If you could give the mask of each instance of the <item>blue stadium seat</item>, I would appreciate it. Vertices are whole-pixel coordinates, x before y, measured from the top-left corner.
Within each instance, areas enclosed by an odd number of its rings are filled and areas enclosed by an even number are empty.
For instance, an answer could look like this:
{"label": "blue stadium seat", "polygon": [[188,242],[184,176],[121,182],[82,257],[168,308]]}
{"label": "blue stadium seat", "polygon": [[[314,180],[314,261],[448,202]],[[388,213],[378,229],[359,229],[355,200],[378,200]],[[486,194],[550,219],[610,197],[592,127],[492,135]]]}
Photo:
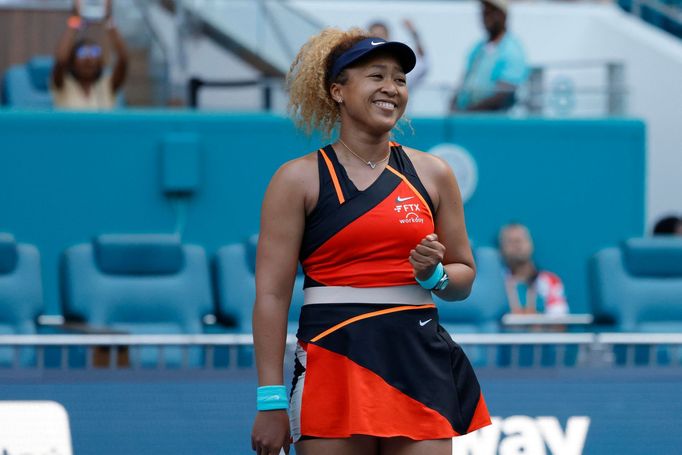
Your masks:
{"label": "blue stadium seat", "polygon": [[[243,242],[225,246],[219,249],[216,255],[215,266],[215,275],[218,299],[218,314],[224,319],[233,320],[236,325],[234,331],[249,334],[252,330],[251,322],[253,307],[255,300],[255,267],[258,236],[254,235]],[[288,333],[296,333],[301,306],[303,305],[303,275],[300,266],[295,281],[289,315]]]}
{"label": "blue stadium seat", "polygon": [[451,333],[493,333],[499,331],[501,318],[508,308],[504,280],[504,274],[500,257],[496,249],[488,247],[478,247],[473,250],[477,268],[477,275],[470,296],[462,302],[445,302],[433,296],[437,303],[441,325]]}
{"label": "blue stadium seat", "polygon": [[[64,253],[61,272],[64,313],[67,317],[76,317],[92,327],[134,334],[192,334],[201,333],[203,329],[202,317],[212,312],[213,307],[208,266],[203,248],[195,245],[182,245],[179,237],[175,235],[151,234],[131,235],[100,235],[92,243],[80,244],[67,249]],[[133,364],[137,355],[142,365],[148,366],[157,364],[159,352],[157,348],[147,347],[131,353]],[[183,356],[179,348],[164,348],[164,361],[166,365],[180,365]],[[195,365],[201,362],[199,351],[191,351],[190,363]]]}
{"label": "blue stadium seat", "polygon": [[[455,302],[446,302],[434,296],[438,309],[440,323],[449,333],[453,334],[456,342],[458,333],[492,333],[499,332],[501,318],[508,308],[504,280],[504,275],[499,254],[496,249],[488,247],[478,247],[473,250],[477,268],[477,275],[470,296],[463,301]],[[483,366],[487,364],[487,353],[485,348],[463,346],[472,364],[476,366]]]}
{"label": "blue stadium seat", "polygon": [[682,239],[677,237],[660,236],[648,238],[635,238],[625,241],[618,247],[608,248],[600,251],[592,258],[590,270],[594,313],[601,316],[605,315],[613,319],[619,331],[652,332],[682,332]]}
{"label": "blue stadium seat", "polygon": [[2,83],[2,95],[3,103],[9,107],[24,108],[51,108],[53,103],[49,88],[51,74],[54,63],[53,57],[49,56],[37,56],[32,58],[25,65],[16,65],[12,66],[5,72]]}
{"label": "blue stadium seat", "polygon": [[[13,236],[5,233],[0,233],[0,334],[33,334],[37,332],[36,320],[42,310],[43,302],[40,266],[40,259],[38,251],[34,246],[25,244],[17,244]],[[10,366],[14,360],[14,348],[4,347],[0,349],[0,366]],[[35,357],[35,350],[31,348],[19,350],[19,360],[21,365],[28,365],[33,364]]]}

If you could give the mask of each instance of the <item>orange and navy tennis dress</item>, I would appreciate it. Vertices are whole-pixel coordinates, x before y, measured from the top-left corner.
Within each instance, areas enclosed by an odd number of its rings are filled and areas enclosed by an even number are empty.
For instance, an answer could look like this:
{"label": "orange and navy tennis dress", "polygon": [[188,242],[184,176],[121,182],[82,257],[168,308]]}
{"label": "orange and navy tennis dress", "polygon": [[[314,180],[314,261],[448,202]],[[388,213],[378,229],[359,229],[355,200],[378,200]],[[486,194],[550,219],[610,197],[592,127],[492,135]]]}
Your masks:
{"label": "orange and navy tennis dress", "polygon": [[291,431],[294,442],[304,438],[342,438],[357,434],[385,437],[403,436],[414,440],[441,439],[465,434],[490,424],[490,417],[474,371],[462,350],[439,324],[437,310],[430,293],[417,284],[408,258],[410,251],[427,235],[434,232],[434,207],[411,162],[400,145],[391,142],[390,157],[386,167],[374,183],[361,192],[354,186],[330,145],[318,151],[320,186],[318,205],[307,217],[300,257],[305,275],[304,302],[300,316],[294,374],[290,402]]}

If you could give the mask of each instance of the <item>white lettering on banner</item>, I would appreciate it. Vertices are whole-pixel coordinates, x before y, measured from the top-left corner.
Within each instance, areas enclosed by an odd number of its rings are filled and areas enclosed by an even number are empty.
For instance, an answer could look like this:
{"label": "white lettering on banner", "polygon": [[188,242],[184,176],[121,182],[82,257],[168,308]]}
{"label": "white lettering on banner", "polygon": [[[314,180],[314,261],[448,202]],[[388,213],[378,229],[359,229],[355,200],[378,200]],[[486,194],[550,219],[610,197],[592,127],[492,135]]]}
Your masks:
{"label": "white lettering on banner", "polygon": [[578,455],[582,454],[586,438],[590,423],[589,417],[581,416],[576,416],[568,419],[566,428],[565,436],[558,421],[555,417],[537,417],[537,424],[550,450],[553,455]]}
{"label": "white lettering on banner", "polygon": [[0,401],[0,454],[7,455],[41,455],[45,454],[54,455],[72,455],[72,449],[68,415],[63,406],[58,403],[50,401]]}
{"label": "white lettering on banner", "polygon": [[492,424],[479,430],[464,436],[453,438],[453,455],[496,455],[501,433],[501,425],[502,419],[496,417],[492,417]]}
{"label": "white lettering on banner", "polygon": [[546,455],[545,445],[538,427],[536,426],[533,418],[525,416],[513,416],[508,418],[504,419],[502,426],[502,432],[508,436],[501,441],[499,448],[499,455]]}
{"label": "white lettering on banner", "polygon": [[590,418],[585,416],[573,416],[567,420],[565,433],[556,417],[547,417],[512,416],[505,418],[493,417],[491,425],[468,435],[453,438],[453,455],[582,455],[590,423]]}

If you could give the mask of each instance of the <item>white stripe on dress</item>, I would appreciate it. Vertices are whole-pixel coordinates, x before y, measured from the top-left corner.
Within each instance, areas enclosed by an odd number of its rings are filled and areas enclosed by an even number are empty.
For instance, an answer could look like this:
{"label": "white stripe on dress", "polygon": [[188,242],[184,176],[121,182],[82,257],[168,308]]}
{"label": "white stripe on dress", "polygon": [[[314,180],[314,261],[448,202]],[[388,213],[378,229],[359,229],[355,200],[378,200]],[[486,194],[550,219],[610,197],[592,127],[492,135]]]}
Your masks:
{"label": "white stripe on dress", "polygon": [[434,303],[430,292],[418,285],[406,285],[404,286],[397,286],[366,288],[361,288],[346,286],[331,286],[309,287],[304,290],[304,305],[313,304],[365,303],[397,304],[406,305],[421,305]]}
{"label": "white stripe on dress", "polygon": [[296,359],[300,362],[303,367],[303,371],[297,379],[296,383],[292,391],[290,399],[290,408],[289,412],[290,426],[290,432],[293,442],[297,442],[301,437],[301,414],[302,398],[305,380],[305,371],[307,364],[307,353],[298,343],[296,346],[295,355]]}

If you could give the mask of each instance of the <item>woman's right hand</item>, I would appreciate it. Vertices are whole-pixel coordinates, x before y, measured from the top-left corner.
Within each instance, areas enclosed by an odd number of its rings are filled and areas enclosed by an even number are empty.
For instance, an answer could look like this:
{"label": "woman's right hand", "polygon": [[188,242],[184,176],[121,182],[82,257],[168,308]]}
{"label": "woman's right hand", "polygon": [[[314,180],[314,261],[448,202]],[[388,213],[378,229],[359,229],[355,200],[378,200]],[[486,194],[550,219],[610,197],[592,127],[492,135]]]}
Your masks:
{"label": "woman's right hand", "polygon": [[252,439],[252,449],[259,455],[279,455],[282,448],[287,455],[289,453],[290,437],[289,418],[285,410],[272,410],[268,411],[258,411],[253,427],[251,441]]}

